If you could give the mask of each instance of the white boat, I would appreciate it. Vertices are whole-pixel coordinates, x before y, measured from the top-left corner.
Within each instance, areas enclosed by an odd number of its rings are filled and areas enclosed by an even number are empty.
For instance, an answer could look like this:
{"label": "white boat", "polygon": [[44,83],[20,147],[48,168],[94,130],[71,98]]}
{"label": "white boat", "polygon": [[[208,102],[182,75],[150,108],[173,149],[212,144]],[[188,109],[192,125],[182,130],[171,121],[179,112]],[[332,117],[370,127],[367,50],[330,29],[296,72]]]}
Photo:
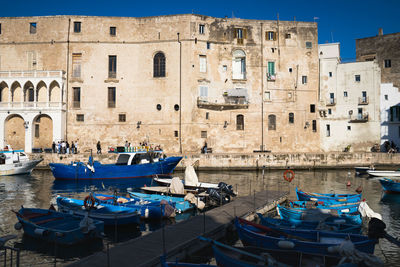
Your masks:
{"label": "white boat", "polygon": [[374,170],[368,170],[367,172],[370,176],[381,177],[400,177],[400,171],[392,171]]}
{"label": "white boat", "polygon": [[26,174],[30,174],[35,167],[43,160],[42,158],[38,159],[30,160],[26,153],[22,150],[14,150],[8,145],[2,150],[0,150],[0,175],[9,175]]}

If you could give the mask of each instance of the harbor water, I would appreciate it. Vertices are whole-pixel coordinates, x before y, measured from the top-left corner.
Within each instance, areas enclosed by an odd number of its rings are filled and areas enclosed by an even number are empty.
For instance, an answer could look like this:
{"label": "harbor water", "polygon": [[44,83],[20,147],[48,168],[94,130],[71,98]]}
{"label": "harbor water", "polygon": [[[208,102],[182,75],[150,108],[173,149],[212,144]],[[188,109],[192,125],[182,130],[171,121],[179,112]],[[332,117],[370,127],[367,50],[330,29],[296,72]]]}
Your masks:
{"label": "harbor water", "polygon": [[[44,170],[35,170],[31,175],[17,176],[0,176],[0,236],[11,234],[17,235],[16,239],[8,241],[7,245],[20,249],[20,266],[63,266],[98,251],[105,251],[108,247],[141,235],[148,234],[161,227],[162,223],[171,224],[184,220],[194,214],[178,214],[176,219],[152,222],[144,222],[138,227],[120,227],[107,230],[105,238],[88,246],[59,247],[24,236],[22,231],[15,230],[13,225],[17,222],[16,215],[10,210],[17,210],[22,206],[27,207],[48,208],[58,195],[79,198],[83,199],[91,191],[100,191],[112,194],[115,190],[123,194],[129,189],[134,189],[144,185],[151,186],[151,180],[132,181],[123,179],[119,181],[105,181],[93,183],[88,182],[82,183],[55,181],[50,171]],[[296,186],[307,192],[336,193],[353,193],[360,185],[363,189],[363,197],[374,211],[381,214],[386,226],[387,233],[395,237],[400,237],[400,195],[383,194],[378,180],[364,177],[356,177],[353,169],[342,169],[340,170],[295,171],[295,179],[290,183],[283,179],[283,171],[223,171],[197,172],[199,181],[204,182],[217,183],[222,181],[232,185],[239,195],[249,195],[267,188],[272,190],[289,191],[289,199],[295,199],[294,190]],[[385,266],[400,266],[400,249],[396,246],[381,238],[375,249],[375,254],[385,262]],[[174,176],[184,177],[184,173],[176,172]]]}

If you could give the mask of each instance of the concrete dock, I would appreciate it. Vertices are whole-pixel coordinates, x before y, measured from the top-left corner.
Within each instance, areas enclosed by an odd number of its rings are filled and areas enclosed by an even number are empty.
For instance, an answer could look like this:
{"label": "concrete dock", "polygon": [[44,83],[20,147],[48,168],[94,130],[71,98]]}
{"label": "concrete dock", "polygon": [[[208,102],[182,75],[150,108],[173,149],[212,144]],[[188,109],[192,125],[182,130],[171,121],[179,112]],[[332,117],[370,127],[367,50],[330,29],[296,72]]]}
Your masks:
{"label": "concrete dock", "polygon": [[249,219],[253,219],[255,212],[259,212],[264,213],[276,207],[276,204],[286,201],[288,192],[268,191],[259,192],[249,196],[238,197],[231,202],[220,207],[218,207],[199,215],[173,225],[169,225],[152,233],[145,235],[123,243],[118,244],[107,251],[98,252],[86,258],[71,264],[70,266],[154,266],[160,265],[160,257],[165,250],[168,260],[182,259],[186,256],[196,252],[208,245],[196,238],[201,235],[214,239],[219,239],[224,236],[227,228],[231,226],[235,216],[243,217]]}

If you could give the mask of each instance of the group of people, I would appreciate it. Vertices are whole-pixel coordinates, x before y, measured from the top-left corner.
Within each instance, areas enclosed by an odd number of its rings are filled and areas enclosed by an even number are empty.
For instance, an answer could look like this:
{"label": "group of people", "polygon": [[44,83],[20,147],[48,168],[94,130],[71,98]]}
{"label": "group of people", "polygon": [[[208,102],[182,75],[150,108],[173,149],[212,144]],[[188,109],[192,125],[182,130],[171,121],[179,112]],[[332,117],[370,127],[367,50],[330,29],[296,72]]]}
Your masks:
{"label": "group of people", "polygon": [[383,147],[384,146],[386,152],[390,153],[394,153],[398,152],[398,149],[396,145],[393,141],[389,142],[388,140],[383,143]]}
{"label": "group of people", "polygon": [[[149,150],[162,150],[161,145],[158,145],[153,148],[153,147],[150,143],[149,148]],[[127,141],[126,140],[124,147],[126,152],[127,151],[130,149],[128,148],[132,148],[131,143],[130,143]],[[144,141],[139,143],[139,146],[144,147],[148,146],[148,145],[147,141]]]}
{"label": "group of people", "polygon": [[78,152],[78,141],[71,141],[71,143],[70,145],[68,141],[58,141],[57,145],[53,140],[52,147],[52,151],[53,153],[62,154],[77,154]]}

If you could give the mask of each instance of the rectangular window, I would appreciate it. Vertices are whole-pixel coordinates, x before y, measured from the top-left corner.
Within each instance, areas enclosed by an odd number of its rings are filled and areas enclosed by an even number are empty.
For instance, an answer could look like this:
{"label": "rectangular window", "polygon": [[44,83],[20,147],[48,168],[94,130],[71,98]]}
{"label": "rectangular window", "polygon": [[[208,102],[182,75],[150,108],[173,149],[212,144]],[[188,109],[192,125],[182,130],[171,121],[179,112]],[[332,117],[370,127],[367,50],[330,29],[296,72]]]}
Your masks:
{"label": "rectangular window", "polygon": [[276,32],[271,31],[267,31],[266,34],[265,39],[268,40],[276,40],[277,38]]}
{"label": "rectangular window", "polygon": [[211,49],[211,46],[210,42],[207,42],[207,48],[208,50]]}
{"label": "rectangular window", "polygon": [[335,98],[334,93],[330,93],[330,97],[329,102],[331,104],[335,104]]}
{"label": "rectangular window", "polygon": [[199,24],[199,34],[205,34],[205,25],[203,24]]}
{"label": "rectangular window", "polygon": [[290,68],[288,69],[289,73],[292,73],[293,69],[292,71],[292,68]]}
{"label": "rectangular window", "polygon": [[30,34],[36,34],[37,30],[37,24],[36,22],[32,22],[31,24],[30,22]]}
{"label": "rectangular window", "polygon": [[81,88],[79,87],[73,87],[73,107],[76,108],[80,108],[81,96]]}
{"label": "rectangular window", "polygon": [[342,92],[344,93],[344,97],[348,97],[348,92],[346,91]]}
{"label": "rectangular window", "polygon": [[207,138],[207,131],[201,131],[201,138]]}
{"label": "rectangular window", "polygon": [[330,132],[330,126],[328,123],[326,126],[326,136],[329,137],[330,137],[331,133]]}
{"label": "rectangular window", "polygon": [[317,124],[316,120],[312,120],[312,130],[313,132],[317,132]]}
{"label": "rectangular window", "polygon": [[2,33],[1,22],[0,24],[0,35]]}
{"label": "rectangular window", "polygon": [[328,109],[328,114],[331,115],[332,113],[332,109]]}
{"label": "rectangular window", "polygon": [[179,137],[178,132],[179,131],[174,131],[174,135],[175,137]]}
{"label": "rectangular window", "polygon": [[302,84],[307,84],[307,76],[302,76]]}
{"label": "rectangular window", "polygon": [[347,130],[350,131],[351,131],[351,126],[347,126]]}
{"label": "rectangular window", "polygon": [[206,120],[209,120],[209,112],[206,112]]}
{"label": "rectangular window", "polygon": [[384,67],[387,68],[391,68],[391,60],[389,59],[385,59],[384,62]]}
{"label": "rectangular window", "polygon": [[76,121],[81,122],[85,121],[84,120],[84,114],[77,114],[76,117]]}
{"label": "rectangular window", "polygon": [[310,104],[310,113],[315,113],[315,104]]}
{"label": "rectangular window", "polygon": [[291,39],[291,34],[290,33],[286,33],[285,38],[287,39]]}
{"label": "rectangular window", "polygon": [[199,59],[200,72],[205,73],[207,70],[207,60],[205,55],[201,55],[200,54]]}
{"label": "rectangular window", "polygon": [[289,113],[289,123],[292,124],[294,123],[294,113]]}
{"label": "rectangular window", "polygon": [[388,100],[388,95],[384,95],[384,99],[387,100]]}
{"label": "rectangular window", "polygon": [[110,55],[109,58],[109,72],[108,77],[111,78],[116,78],[117,64],[117,56],[115,55]]}
{"label": "rectangular window", "polygon": [[271,99],[271,95],[270,91],[265,91],[265,99],[266,101],[270,101]]}
{"label": "rectangular window", "polygon": [[235,31],[235,37],[237,40],[237,44],[243,44],[243,39],[246,39],[247,37],[247,30],[242,28],[236,28],[234,29]]}
{"label": "rectangular window", "polygon": [[199,86],[199,95],[200,99],[202,99],[206,100],[208,96],[208,87],[206,86]]}
{"label": "rectangular window", "polygon": [[236,38],[239,39],[243,39],[243,29],[239,28],[237,29],[236,30],[236,36],[237,34]]}
{"label": "rectangular window", "polygon": [[271,75],[275,75],[275,62],[268,62],[268,74]]}
{"label": "rectangular window", "polygon": [[119,122],[126,122],[126,114],[119,114]]}
{"label": "rectangular window", "polygon": [[270,115],[268,115],[268,130],[276,130],[276,116],[272,114]]}
{"label": "rectangular window", "polygon": [[312,42],[306,42],[306,48],[310,49],[311,47],[312,49]]}
{"label": "rectangular window", "polygon": [[355,75],[355,80],[356,82],[360,82],[360,79],[361,81],[360,75]]}
{"label": "rectangular window", "polygon": [[112,36],[116,36],[116,27],[110,27],[110,35]]}
{"label": "rectangular window", "polygon": [[81,22],[74,22],[74,33],[80,33],[81,31]]}
{"label": "rectangular window", "polygon": [[114,87],[108,87],[108,108],[115,108],[116,104],[116,88]]}
{"label": "rectangular window", "polygon": [[81,76],[81,66],[82,54],[80,53],[73,53],[72,56],[72,77],[76,78],[80,78]]}
{"label": "rectangular window", "polygon": [[332,72],[329,72],[329,77],[332,77]]}
{"label": "rectangular window", "polygon": [[35,124],[35,138],[39,138],[40,137],[39,132],[39,124]]}

